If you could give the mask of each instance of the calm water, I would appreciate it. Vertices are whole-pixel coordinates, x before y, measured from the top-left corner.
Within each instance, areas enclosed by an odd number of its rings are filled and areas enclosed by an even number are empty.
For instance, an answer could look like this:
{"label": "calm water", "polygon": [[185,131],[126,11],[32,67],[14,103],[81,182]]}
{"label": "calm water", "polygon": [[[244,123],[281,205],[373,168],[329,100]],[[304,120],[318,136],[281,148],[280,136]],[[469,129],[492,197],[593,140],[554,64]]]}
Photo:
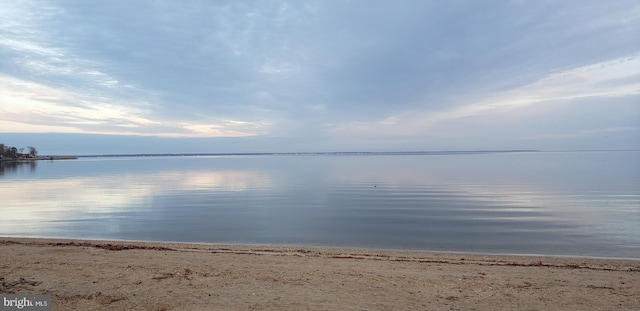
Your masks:
{"label": "calm water", "polygon": [[640,258],[640,152],[551,152],[417,155],[278,155],[183,157],[83,158],[71,161],[45,161],[15,166],[4,165],[0,173],[0,236],[43,237],[315,246],[418,250]]}

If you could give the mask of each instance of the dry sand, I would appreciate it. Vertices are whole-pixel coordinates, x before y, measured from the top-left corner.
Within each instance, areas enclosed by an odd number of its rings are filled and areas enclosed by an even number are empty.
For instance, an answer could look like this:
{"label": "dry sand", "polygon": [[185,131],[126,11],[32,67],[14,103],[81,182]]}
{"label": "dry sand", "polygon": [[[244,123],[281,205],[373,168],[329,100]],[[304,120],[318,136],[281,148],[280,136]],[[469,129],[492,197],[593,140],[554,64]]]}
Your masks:
{"label": "dry sand", "polygon": [[53,310],[640,310],[640,260],[601,260],[597,259],[491,256],[331,249],[175,244],[0,238],[0,294],[51,294]]}

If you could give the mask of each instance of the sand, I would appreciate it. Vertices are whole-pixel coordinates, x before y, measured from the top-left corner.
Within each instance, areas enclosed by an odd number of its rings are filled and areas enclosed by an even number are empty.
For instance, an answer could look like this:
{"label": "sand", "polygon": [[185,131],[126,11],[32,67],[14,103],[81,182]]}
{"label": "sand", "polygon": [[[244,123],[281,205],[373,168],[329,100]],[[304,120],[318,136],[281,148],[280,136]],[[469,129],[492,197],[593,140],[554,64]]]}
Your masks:
{"label": "sand", "polygon": [[53,310],[640,310],[640,260],[606,260],[600,259],[491,256],[362,250],[240,246],[34,239],[0,238],[0,294],[51,294]]}

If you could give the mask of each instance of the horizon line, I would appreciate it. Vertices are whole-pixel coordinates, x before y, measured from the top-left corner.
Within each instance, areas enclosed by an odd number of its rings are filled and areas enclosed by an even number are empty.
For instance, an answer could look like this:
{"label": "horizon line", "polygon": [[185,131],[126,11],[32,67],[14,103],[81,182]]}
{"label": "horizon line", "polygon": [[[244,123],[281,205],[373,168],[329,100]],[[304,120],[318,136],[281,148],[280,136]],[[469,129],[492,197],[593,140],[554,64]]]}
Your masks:
{"label": "horizon line", "polygon": [[[563,150],[518,149],[485,149],[483,150],[439,150],[427,151],[423,150],[413,151],[319,151],[289,152],[200,152],[178,153],[126,153],[104,154],[88,154],[66,155],[71,156],[88,158],[93,157],[146,157],[195,156],[249,156],[272,155],[438,155],[471,154],[494,153],[505,153],[550,152],[619,152],[640,151],[640,149],[585,149]],[[55,155],[46,155],[50,157]]]}

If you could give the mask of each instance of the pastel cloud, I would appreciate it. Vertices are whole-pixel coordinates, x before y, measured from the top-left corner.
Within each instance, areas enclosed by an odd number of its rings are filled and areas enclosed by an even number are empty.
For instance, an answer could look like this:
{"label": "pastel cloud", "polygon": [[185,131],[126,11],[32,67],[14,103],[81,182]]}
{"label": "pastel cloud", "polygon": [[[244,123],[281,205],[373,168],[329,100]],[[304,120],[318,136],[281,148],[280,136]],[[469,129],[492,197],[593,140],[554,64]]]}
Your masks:
{"label": "pastel cloud", "polygon": [[[338,133],[347,132],[353,135],[363,135],[368,131],[370,135],[381,136],[416,135],[423,132],[428,128],[452,119],[471,118],[481,116],[499,115],[503,116],[511,112],[517,114],[515,110],[532,109],[528,106],[543,105],[545,110],[552,109],[547,105],[560,105],[565,104],[582,105],[580,99],[591,98],[604,98],[634,96],[640,95],[640,65],[640,54],[635,54],[630,56],[590,65],[580,67],[549,75],[533,83],[494,94],[475,102],[464,104],[449,110],[431,111],[409,110],[384,119],[367,122],[353,122],[337,127]],[[518,118],[527,118],[527,115],[519,115]]]}
{"label": "pastel cloud", "polygon": [[0,100],[13,104],[0,106],[0,131],[8,131],[12,128],[17,128],[24,132],[82,133],[122,135],[143,135],[166,137],[235,137],[255,135],[267,127],[269,123],[256,123],[228,120],[210,120],[206,123],[186,122],[178,122],[174,120],[155,119],[147,103],[119,103],[112,99],[105,98],[97,102],[95,97],[89,97],[69,91],[61,90],[34,83],[0,75]]}
{"label": "pastel cloud", "polygon": [[[540,2],[526,1],[386,2],[348,1],[257,1],[249,3],[234,1],[142,1],[126,2],[96,1],[89,3],[48,0],[0,1],[0,133],[54,133],[181,138],[263,138],[263,146],[275,139],[286,139],[285,149],[309,148],[340,149],[381,149],[446,148],[447,144],[430,144],[456,136],[474,146],[490,145],[508,149],[515,140],[530,137],[552,137],[612,128],[632,128],[631,120],[640,116],[633,102],[640,94],[640,46],[640,6],[633,0]],[[637,144],[636,129],[618,145]],[[555,119],[554,128],[533,124]],[[544,147],[544,139],[537,139],[534,148]],[[589,115],[588,110],[597,110],[599,115]]]}

